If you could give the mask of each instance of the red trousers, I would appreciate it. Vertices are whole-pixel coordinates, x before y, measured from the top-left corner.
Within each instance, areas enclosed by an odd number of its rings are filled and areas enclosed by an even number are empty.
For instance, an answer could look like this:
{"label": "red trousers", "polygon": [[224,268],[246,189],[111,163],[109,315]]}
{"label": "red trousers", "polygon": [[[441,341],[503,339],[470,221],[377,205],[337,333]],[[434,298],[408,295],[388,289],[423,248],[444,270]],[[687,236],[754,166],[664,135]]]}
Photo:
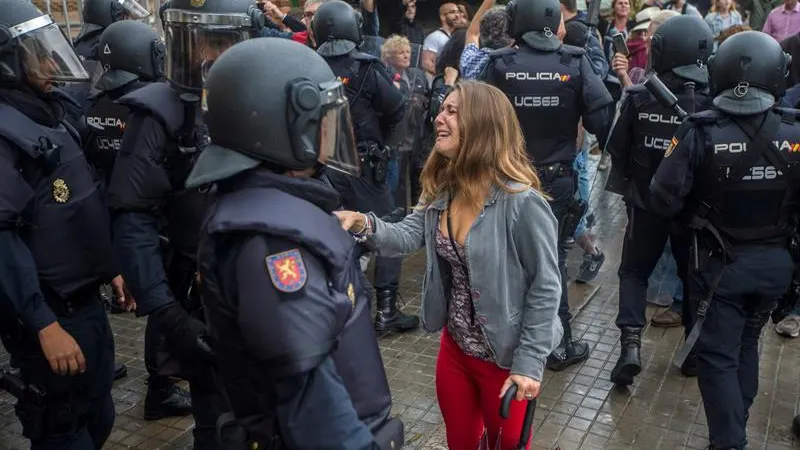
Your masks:
{"label": "red trousers", "polygon": [[437,397],[446,428],[446,435],[449,450],[476,450],[486,427],[490,442],[489,450],[493,450],[499,433],[501,436],[502,450],[514,450],[519,442],[527,402],[512,401],[508,420],[503,420],[499,414],[501,400],[499,396],[504,382],[509,375],[509,370],[503,369],[493,363],[481,360],[464,354],[445,328],[441,337],[441,343],[437,361],[435,378]]}

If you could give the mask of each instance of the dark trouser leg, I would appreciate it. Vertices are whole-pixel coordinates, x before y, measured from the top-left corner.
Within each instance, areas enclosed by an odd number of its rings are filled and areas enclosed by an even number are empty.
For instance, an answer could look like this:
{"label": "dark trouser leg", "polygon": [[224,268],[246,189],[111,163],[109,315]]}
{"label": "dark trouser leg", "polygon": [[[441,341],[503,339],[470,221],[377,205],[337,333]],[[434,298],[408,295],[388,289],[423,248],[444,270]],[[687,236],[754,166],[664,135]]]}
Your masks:
{"label": "dark trouser leg", "polygon": [[[47,394],[45,398],[45,409],[32,416],[25,414],[33,411],[29,404],[18,403],[16,407],[18,416],[23,426],[23,434],[31,440],[31,448],[35,450],[98,450],[102,448],[112,429],[115,415],[111,393],[114,365],[114,342],[105,309],[98,295],[93,294],[89,304],[79,308],[73,313],[58,319],[59,325],[77,341],[86,360],[86,373],[74,376],[63,376],[55,374],[42,354],[38,341],[34,335],[28,334],[21,347],[12,349],[12,359],[18,363],[22,377],[27,384],[40,386]],[[38,422],[43,432],[33,437],[33,425]]]}
{"label": "dark trouser leg", "polygon": [[[381,332],[390,331],[405,331],[417,328],[419,324],[419,317],[403,314],[397,306],[397,294],[399,281],[401,273],[402,258],[394,258],[376,257],[375,264],[376,318],[375,326],[377,331]],[[344,208],[364,212],[373,212],[379,217],[390,213],[394,208],[394,202],[390,191],[385,181],[377,185],[369,172],[358,178],[332,172],[327,175],[331,183],[343,197]]]}
{"label": "dark trouser leg", "polygon": [[619,358],[611,373],[610,380],[618,385],[625,386],[632,384],[636,375],[641,371],[640,351],[641,347],[641,334],[646,322],[646,304],[648,281],[662,254],[670,231],[670,220],[636,207],[628,206],[628,220],[621,261],[618,273],[620,281],[619,307],[616,323],[621,332],[621,349]]}
{"label": "dark trouser leg", "polygon": [[[569,310],[566,264],[568,248],[565,242],[566,235],[559,234],[559,258],[558,262],[561,279],[562,292],[559,307],[559,314],[564,330],[564,335],[561,345],[548,357],[547,366],[550,370],[559,371],[571,365],[579,363],[587,359],[589,355],[588,343],[578,340],[573,341],[570,323],[572,316]],[[560,226],[575,192],[576,182],[573,175],[554,178],[543,186],[546,193],[551,196],[550,206]]]}
{"label": "dark trouser leg", "polygon": [[736,248],[737,259],[723,268],[720,257],[714,257],[707,263],[701,261],[701,271],[690,275],[692,302],[696,304],[701,299],[706,297],[717,274],[723,272],[709,307],[701,333],[694,349],[697,358],[698,372],[698,383],[705,408],[712,446],[722,448],[743,448],[746,443],[746,428],[747,412],[757,391],[758,362],[757,339],[772,310],[791,280],[792,266],[788,251],[781,249],[752,247]]}
{"label": "dark trouser leg", "polygon": [[156,420],[168,417],[182,417],[192,413],[192,405],[189,393],[177,385],[175,378],[181,375],[180,365],[171,353],[165,341],[163,334],[148,320],[145,332],[145,365],[149,376],[147,382],[147,392],[145,400],[144,413],[145,420]]}
{"label": "dark trouser leg", "polygon": [[618,273],[620,281],[619,306],[616,324],[620,330],[624,327],[643,328],[646,322],[645,316],[648,281],[663,251],[669,235],[670,221],[647,211],[633,207],[628,207],[628,222],[624,241],[621,261]]}
{"label": "dark trouser leg", "polygon": [[194,443],[194,450],[226,450],[223,445],[217,443],[216,436],[216,426],[219,416],[230,410],[216,383],[216,375],[212,372],[213,368],[209,368],[198,371],[197,377],[190,380],[191,399],[195,424],[193,431]]}

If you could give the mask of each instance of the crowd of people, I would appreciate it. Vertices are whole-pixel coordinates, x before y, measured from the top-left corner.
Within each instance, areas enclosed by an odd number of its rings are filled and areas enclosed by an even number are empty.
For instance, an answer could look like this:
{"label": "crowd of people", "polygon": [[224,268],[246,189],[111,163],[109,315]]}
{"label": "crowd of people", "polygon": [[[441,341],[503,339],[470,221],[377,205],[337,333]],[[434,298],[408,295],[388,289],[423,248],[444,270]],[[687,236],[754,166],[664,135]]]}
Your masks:
{"label": "crowd of people", "polygon": [[[572,333],[565,257],[576,243],[584,254],[576,282],[592,282],[606,259],[592,232],[590,158],[609,173],[605,189],[624,197],[628,216],[619,271],[619,356],[609,378],[617,386],[630,386],[641,371],[647,301],[669,306],[651,319],[652,326],[684,326],[685,338],[675,360],[685,377],[697,377],[708,423],[710,449],[746,449],[748,411],[758,392],[758,338],[771,316],[781,334],[797,338],[800,328],[794,271],[800,201],[797,144],[800,140],[800,94],[792,56],[800,30],[798,0],[787,0],[768,14],[761,32],[750,30],[732,0],[632,4],[627,0],[613,0],[605,14],[591,1],[584,12],[574,0],[515,0],[506,5],[484,0],[474,13],[466,4],[442,3],[437,28],[425,36],[411,0],[390,11],[389,33],[382,32],[376,1],[307,0],[301,12],[251,0],[167,0],[157,13],[162,36],[141,20],[151,13],[130,0],[86,0],[81,33],[71,46],[51,18],[25,0],[0,0],[0,299],[0,336],[12,359],[1,385],[18,399],[16,412],[33,449],[95,450],[103,447],[115,422],[111,383],[126,371],[114,362],[114,341],[105,309],[148,317],[144,351],[149,378],[144,418],[194,415],[194,449],[395,449],[403,444],[403,422],[391,415],[391,394],[376,341],[386,333],[423,329],[442,333],[434,383],[451,450],[474,450],[484,441],[515,449],[547,370],[558,372],[588,359],[590,346]],[[403,256],[424,248],[426,259],[420,318],[403,312],[397,300]],[[647,299],[647,287],[661,264],[673,276],[673,299]],[[370,259],[376,271],[371,284],[364,275]],[[188,393],[176,380],[189,380]]]}

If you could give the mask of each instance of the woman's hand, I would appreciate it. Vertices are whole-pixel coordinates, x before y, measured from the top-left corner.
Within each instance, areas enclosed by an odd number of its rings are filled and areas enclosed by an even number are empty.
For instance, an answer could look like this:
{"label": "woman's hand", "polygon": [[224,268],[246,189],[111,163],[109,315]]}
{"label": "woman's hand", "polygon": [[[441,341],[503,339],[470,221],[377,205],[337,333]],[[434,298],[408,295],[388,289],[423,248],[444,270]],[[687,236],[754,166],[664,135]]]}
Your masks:
{"label": "woman's hand", "polygon": [[629,64],[628,59],[624,54],[619,53],[615,53],[612,59],[612,68],[619,78],[627,76],[629,68]]}
{"label": "woman's hand", "polygon": [[540,382],[526,376],[515,374],[511,374],[505,381],[500,393],[500,398],[503,398],[512,384],[516,384],[518,388],[516,396],[516,401],[531,400],[537,398],[540,392],[541,385]]}
{"label": "woman's hand", "polygon": [[358,233],[362,233],[366,229],[367,217],[365,214],[353,211],[334,211],[334,213],[339,220],[342,227],[345,231],[350,231]]}

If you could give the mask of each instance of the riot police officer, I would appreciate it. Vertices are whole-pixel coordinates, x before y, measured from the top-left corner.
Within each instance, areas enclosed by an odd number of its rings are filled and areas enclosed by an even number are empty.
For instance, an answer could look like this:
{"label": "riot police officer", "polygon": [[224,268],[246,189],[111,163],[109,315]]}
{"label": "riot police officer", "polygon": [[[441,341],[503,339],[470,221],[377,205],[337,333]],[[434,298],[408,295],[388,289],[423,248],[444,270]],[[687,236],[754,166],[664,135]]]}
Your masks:
{"label": "riot police officer", "polygon": [[135,0],[86,0],[83,2],[82,17],[83,23],[80,31],[74,42],[75,50],[82,60],[98,61],[101,54],[105,53],[105,48],[99,44],[100,37],[105,28],[116,22],[126,20],[139,20],[150,16],[150,12]]}
{"label": "riot police officer", "polygon": [[569,322],[572,316],[569,311],[566,265],[567,246],[564,241],[573,235],[586,208],[586,203],[575,199],[574,194],[578,182],[572,165],[577,154],[576,142],[579,121],[583,119],[583,127],[589,132],[598,136],[598,142],[604,142],[613,116],[613,101],[599,76],[594,72],[584,49],[562,45],[556,34],[561,21],[560,3],[556,0],[515,0],[506,7],[511,20],[509,28],[511,36],[516,39],[519,48],[505,48],[492,52],[490,60],[480,78],[504,91],[514,106],[526,138],[526,147],[543,183],[543,187],[553,199],[550,203],[554,214],[559,222],[559,263],[562,279],[562,293],[559,315],[564,328],[562,344],[548,358],[547,367],[557,371],[587,359],[589,354],[588,344],[578,340],[573,341]]}
{"label": "riot police officer", "polygon": [[[117,152],[122,147],[122,138],[129,112],[129,108],[115,103],[117,99],[150,83],[162,81],[165,49],[163,41],[149,25],[138,21],[125,20],[109,25],[100,36],[99,45],[105,50],[101,52],[99,61],[106,70],[95,85],[97,93],[90,98],[86,120],[91,130],[85,146],[86,157],[98,174],[104,186],[108,186]],[[161,340],[149,322],[145,335],[145,361],[149,376],[147,383],[147,394],[144,407],[145,418],[151,419],[169,416],[183,416],[191,413],[191,404],[188,393],[179,387],[169,376],[169,372],[159,373],[159,350],[166,354],[166,349],[161,348]]]}
{"label": "riot police officer", "polygon": [[97,43],[107,50],[100,54],[98,62],[106,69],[94,86],[96,93],[91,96],[86,115],[87,124],[92,132],[85,146],[87,158],[98,173],[104,185],[108,186],[117,153],[121,146],[123,133],[129,111],[127,107],[115,103],[117,99],[150,83],[163,81],[163,73],[165,48],[162,40],[151,27],[141,22],[126,20],[111,24],[102,33]]}
{"label": "riot police officer", "polygon": [[[161,14],[166,34],[165,75],[169,82],[149,84],[120,98],[117,103],[131,109],[119,154],[114,166],[108,192],[109,204],[115,214],[113,221],[115,248],[137,303],[137,316],[149,315],[151,325],[164,334],[173,353],[179,360],[182,377],[189,380],[195,424],[194,433],[194,449],[216,448],[214,433],[217,419],[227,408],[217,388],[208,346],[203,337],[205,333],[202,310],[195,290],[196,256],[198,234],[207,208],[214,201],[214,191],[205,188],[185,189],[184,182],[196,158],[207,143],[207,134],[201,120],[200,95],[207,72],[219,56],[236,42],[258,35],[263,16],[253,0],[171,0]],[[162,234],[169,240],[170,260],[162,260],[159,243]]]}
{"label": "riot police officer", "polygon": [[[612,158],[612,170],[627,182],[623,193],[627,206],[628,219],[619,273],[620,284],[619,307],[616,323],[621,332],[621,350],[619,359],[611,374],[611,381],[619,385],[630,385],[641,370],[640,351],[642,330],[647,321],[645,315],[648,280],[658,261],[669,237],[681,279],[685,279],[688,250],[685,237],[677,233],[671,233],[672,220],[656,214],[651,207],[649,186],[652,177],[659,165],[675,131],[683,119],[672,109],[662,105],[642,84],[628,88],[606,146]],[[713,48],[713,34],[704,20],[693,16],[685,15],[669,19],[651,36],[650,53],[650,67],[671,91],[678,93],[678,105],[687,111],[704,111],[711,102],[706,91],[708,76],[705,66]],[[691,314],[682,314],[686,320]]]}
{"label": "riot police officer", "polygon": [[[342,79],[347,92],[358,151],[363,166],[359,178],[334,172],[328,173],[328,179],[342,196],[343,206],[347,209],[374,212],[381,216],[389,214],[394,208],[394,200],[387,181],[388,166],[390,155],[386,140],[404,116],[405,102],[402,93],[394,86],[386,68],[377,57],[358,52],[358,45],[363,41],[360,15],[348,4],[339,0],[322,3],[317,11],[311,24],[318,45],[317,52],[325,58],[336,76]],[[402,262],[401,258],[375,257],[375,285],[377,310],[375,326],[379,332],[412,330],[419,326],[419,317],[403,314],[397,306],[398,286]]]}
{"label": "riot police officer", "polygon": [[111,391],[114,357],[114,338],[98,290],[102,284],[111,282],[120,295],[124,295],[122,281],[114,267],[108,212],[101,192],[84,157],[76,130],[67,122],[62,97],[53,91],[57,82],[88,81],[88,74],[56,23],[26,0],[0,0],[0,97],[0,250],[0,335],[14,366],[20,369],[20,379],[7,374],[3,386],[19,399],[14,408],[33,449],[50,448],[89,450],[101,448],[111,432],[115,414]]}
{"label": "riot police officer", "polygon": [[186,183],[189,188],[217,182],[219,199],[205,221],[198,253],[202,297],[220,377],[235,417],[221,426],[222,436],[234,422],[245,431],[238,441],[226,443],[226,448],[264,448],[301,449],[335,447],[355,450],[400,448],[403,443],[403,423],[390,417],[391,397],[370,316],[370,299],[361,282],[356,242],[331,213],[338,207],[338,192],[318,178],[323,163],[331,170],[357,176],[361,165],[355,147],[343,82],[338,81],[324,59],[300,43],[278,38],[262,38],[235,45],[211,68],[205,88],[206,119],[212,144],[201,154]]}
{"label": "riot police officer", "polygon": [[146,18],[151,14],[135,0],[84,0],[82,14],[83,23],[80,32],[73,42],[76,52],[80,57],[91,77],[90,82],[73,84],[68,87],[68,92],[82,108],[86,108],[91,88],[102,73],[102,67],[99,61],[101,54],[105,53],[107,49],[99,46],[99,38],[105,28],[115,22],[129,19],[138,20]]}
{"label": "riot police officer", "polygon": [[689,298],[696,313],[692,332],[678,353],[682,357],[693,347],[697,360],[699,389],[704,403],[712,449],[744,449],[747,444],[745,428],[749,409],[758,391],[758,342],[761,331],[778,301],[788,289],[794,266],[788,248],[790,236],[795,226],[791,218],[798,210],[800,174],[796,171],[800,155],[794,151],[800,139],[797,111],[775,107],[777,100],[783,95],[790,58],[775,40],[762,32],[748,31],[734,35],[723,42],[708,62],[713,109],[690,116],[678,129],[650,185],[654,210],[671,214],[686,213],[693,236],[690,254]]}

